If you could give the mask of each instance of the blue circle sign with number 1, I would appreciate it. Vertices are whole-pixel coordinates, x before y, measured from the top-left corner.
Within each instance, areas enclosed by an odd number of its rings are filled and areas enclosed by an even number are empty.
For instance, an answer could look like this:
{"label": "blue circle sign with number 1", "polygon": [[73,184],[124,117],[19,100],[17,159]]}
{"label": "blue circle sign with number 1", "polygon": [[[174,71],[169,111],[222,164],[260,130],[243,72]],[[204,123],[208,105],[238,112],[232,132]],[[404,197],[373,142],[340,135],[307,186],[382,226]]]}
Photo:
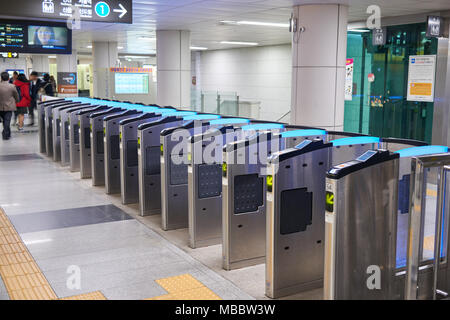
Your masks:
{"label": "blue circle sign with number 1", "polygon": [[106,17],[108,16],[110,12],[110,8],[108,4],[102,1],[96,4],[95,9],[96,14],[100,17]]}

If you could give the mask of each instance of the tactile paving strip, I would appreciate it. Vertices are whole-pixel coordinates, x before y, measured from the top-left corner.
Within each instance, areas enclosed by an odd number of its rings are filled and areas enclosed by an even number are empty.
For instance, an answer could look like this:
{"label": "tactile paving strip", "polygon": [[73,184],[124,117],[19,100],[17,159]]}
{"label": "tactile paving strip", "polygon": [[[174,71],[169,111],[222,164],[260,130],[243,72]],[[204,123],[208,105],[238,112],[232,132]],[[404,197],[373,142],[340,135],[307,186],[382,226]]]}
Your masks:
{"label": "tactile paving strip", "polygon": [[107,300],[105,296],[99,291],[95,291],[95,292],[84,294],[73,296],[59,299],[62,300]]}
{"label": "tactile paving strip", "polygon": [[170,277],[157,280],[155,281],[168,292],[168,294],[151,298],[145,300],[221,300],[221,298],[208,288],[199,281],[189,274],[184,274],[178,276]]}

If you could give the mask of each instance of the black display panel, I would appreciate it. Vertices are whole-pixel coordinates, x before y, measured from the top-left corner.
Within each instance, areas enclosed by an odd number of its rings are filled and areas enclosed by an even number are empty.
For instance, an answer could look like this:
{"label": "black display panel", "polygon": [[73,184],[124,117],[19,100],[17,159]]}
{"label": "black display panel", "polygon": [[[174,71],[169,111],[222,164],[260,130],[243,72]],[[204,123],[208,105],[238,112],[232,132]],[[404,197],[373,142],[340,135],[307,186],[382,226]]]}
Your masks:
{"label": "black display panel", "polygon": [[78,19],[82,21],[90,21],[114,23],[132,23],[132,0],[20,0],[8,1],[4,0],[0,2],[0,11],[2,15],[43,19],[70,20]]}
{"label": "black display panel", "polygon": [[35,21],[20,21],[0,20],[0,52],[36,53],[51,54],[72,54],[72,30],[68,29],[66,23],[37,22]]}

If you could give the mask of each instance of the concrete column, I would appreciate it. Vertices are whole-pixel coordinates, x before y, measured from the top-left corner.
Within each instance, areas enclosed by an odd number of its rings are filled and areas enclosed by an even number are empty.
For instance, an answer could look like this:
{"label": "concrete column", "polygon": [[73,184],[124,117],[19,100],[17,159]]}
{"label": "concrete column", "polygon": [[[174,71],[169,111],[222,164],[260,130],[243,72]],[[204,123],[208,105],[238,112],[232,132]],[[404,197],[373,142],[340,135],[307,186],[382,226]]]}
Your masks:
{"label": "concrete column", "polygon": [[118,58],[117,42],[95,42],[92,44],[93,60],[93,93],[94,97],[105,98],[111,98],[114,93],[111,90],[109,75],[109,68],[116,66]]}
{"label": "concrete column", "polygon": [[49,73],[49,60],[48,55],[33,55],[32,58],[32,70],[40,73]]}
{"label": "concrete column", "polygon": [[58,96],[61,97],[69,97],[78,96],[78,92],[76,93],[72,93],[62,92],[62,90],[59,90],[59,86],[61,85],[60,77],[60,73],[72,73],[77,74],[77,52],[74,50],[71,55],[57,55],[57,69],[58,75],[57,80],[58,84]]}
{"label": "concrete column", "polygon": [[344,112],[344,94],[347,34],[348,6],[336,4],[315,4],[313,5],[303,5],[295,6],[293,10],[294,15],[298,22],[298,31],[293,34],[292,49],[292,90],[291,123],[321,127],[330,130],[343,130]]}
{"label": "concrete column", "polygon": [[162,105],[170,105],[176,107],[182,107],[189,109],[190,105],[191,73],[190,38],[190,31],[169,30],[167,31],[156,31],[157,41],[157,104]]}

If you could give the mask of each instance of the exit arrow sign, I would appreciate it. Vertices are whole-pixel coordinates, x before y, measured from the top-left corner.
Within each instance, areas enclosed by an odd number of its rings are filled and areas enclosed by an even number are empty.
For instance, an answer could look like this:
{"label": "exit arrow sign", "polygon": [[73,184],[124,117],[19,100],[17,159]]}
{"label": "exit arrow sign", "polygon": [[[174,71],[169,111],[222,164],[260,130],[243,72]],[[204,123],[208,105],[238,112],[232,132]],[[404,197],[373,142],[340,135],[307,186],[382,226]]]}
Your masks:
{"label": "exit arrow sign", "polygon": [[19,58],[19,54],[16,52],[1,52],[0,54],[2,58]]}

